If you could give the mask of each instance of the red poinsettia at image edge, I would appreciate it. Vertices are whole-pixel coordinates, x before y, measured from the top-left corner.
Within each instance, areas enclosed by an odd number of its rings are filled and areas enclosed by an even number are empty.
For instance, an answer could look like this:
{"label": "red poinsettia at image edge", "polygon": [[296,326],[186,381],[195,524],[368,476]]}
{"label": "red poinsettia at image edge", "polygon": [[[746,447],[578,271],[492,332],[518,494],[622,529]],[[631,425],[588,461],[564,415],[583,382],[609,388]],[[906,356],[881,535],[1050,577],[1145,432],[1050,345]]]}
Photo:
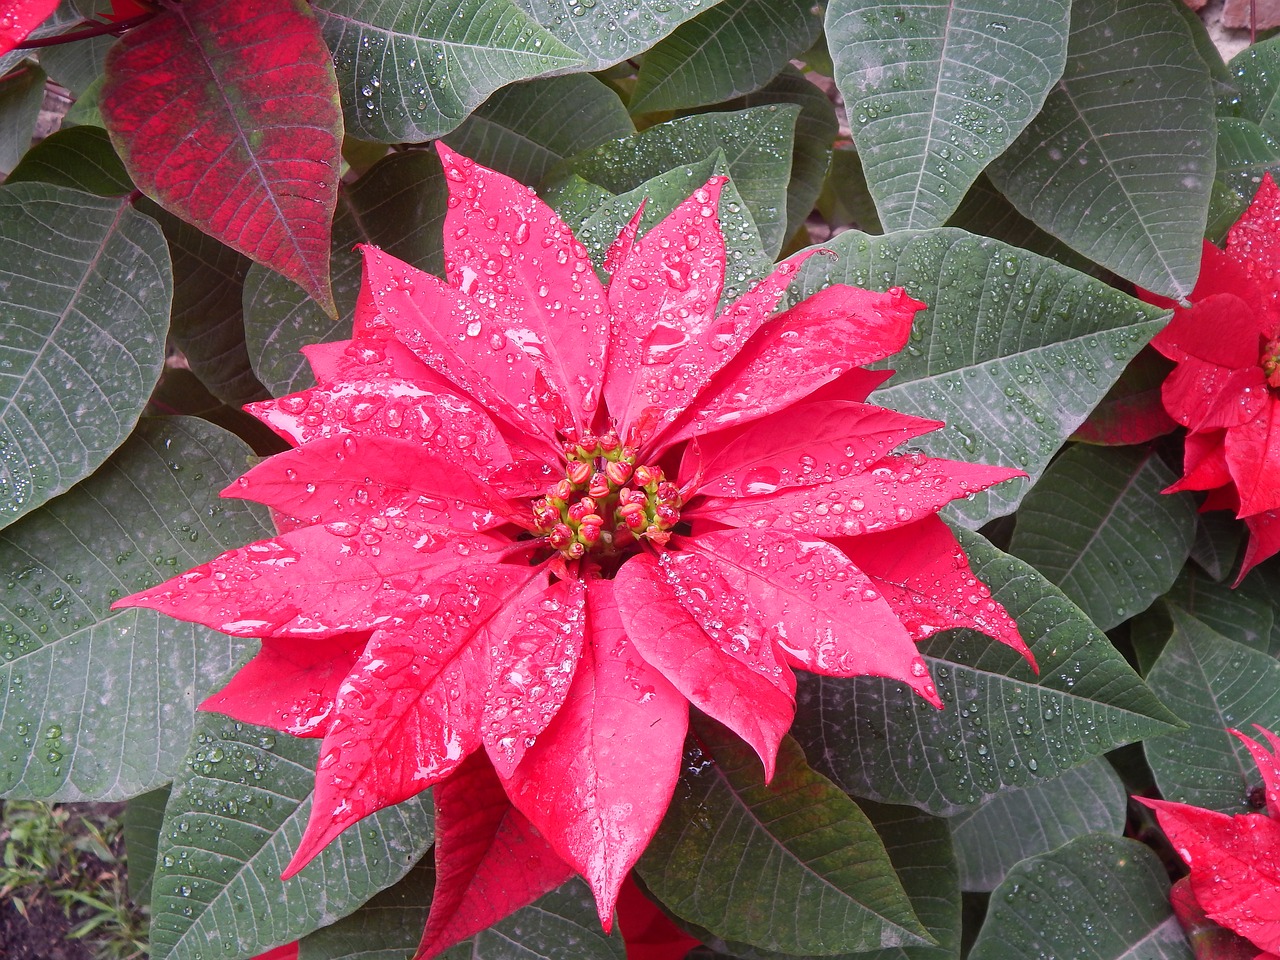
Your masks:
{"label": "red poinsettia at image edge", "polygon": [[484,928],[578,873],[591,885],[606,930],[621,886],[667,810],[679,772],[690,704],[729,727],[758,753],[767,778],[795,710],[795,667],[829,675],[896,677],[937,707],[942,704],[914,642],[951,626],[979,629],[1033,660],[1013,621],[977,578],[938,509],[1020,472],[891,451],[940,425],[863,402],[888,375],[859,369],[902,348],[920,304],[902,292],[833,286],[774,316],[778,301],[809,252],[788,261],[718,313],[727,260],[717,207],[725,178],[715,177],[640,238],[641,207],[607,253],[603,285],[583,246],[531,189],[438,145],[449,193],[445,230],[446,283],[368,247],[352,340],[307,348],[318,387],[248,408],[297,447],[258,464],[224,493],[271,506],[281,531],[123,601],[263,642],[261,652],[202,708],[322,741],[311,817],[286,878],[357,820],[435,785],[437,891],[419,955],[431,954]]}
{"label": "red poinsettia at image edge", "polygon": [[1152,340],[1152,346],[1177,365],[1162,387],[1163,406],[1175,421],[1187,428],[1183,478],[1166,491],[1209,491],[1202,510],[1231,509],[1246,525],[1251,535],[1237,583],[1257,564],[1280,551],[1280,190],[1267,173],[1250,207],[1229,232],[1225,251],[1205,241],[1200,276],[1185,308],[1141,290],[1146,300],[1175,309],[1171,323]]}
{"label": "red poinsettia at image edge", "polygon": [[[1141,798],[1135,798],[1156,812],[1160,826],[1190,870],[1190,876],[1175,884],[1171,896],[1174,909],[1194,943],[1204,942],[1205,950],[1197,949],[1197,956],[1222,960],[1280,960],[1280,737],[1261,727],[1255,727],[1267,740],[1271,751],[1237,730],[1228,730],[1245,744],[1262,774],[1267,814],[1230,815],[1181,803]],[[1221,928],[1205,923],[1206,918]]]}

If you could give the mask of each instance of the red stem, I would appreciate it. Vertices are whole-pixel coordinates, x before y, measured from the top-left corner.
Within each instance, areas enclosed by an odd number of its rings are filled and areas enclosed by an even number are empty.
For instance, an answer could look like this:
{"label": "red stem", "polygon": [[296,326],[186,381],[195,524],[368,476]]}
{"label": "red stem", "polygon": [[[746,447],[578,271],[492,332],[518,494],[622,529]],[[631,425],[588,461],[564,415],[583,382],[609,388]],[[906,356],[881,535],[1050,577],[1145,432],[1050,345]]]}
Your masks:
{"label": "red stem", "polygon": [[25,41],[17,45],[14,49],[38,49],[106,35],[116,35],[148,21],[158,14],[158,9],[134,17],[111,23],[96,23],[89,27],[49,37]]}

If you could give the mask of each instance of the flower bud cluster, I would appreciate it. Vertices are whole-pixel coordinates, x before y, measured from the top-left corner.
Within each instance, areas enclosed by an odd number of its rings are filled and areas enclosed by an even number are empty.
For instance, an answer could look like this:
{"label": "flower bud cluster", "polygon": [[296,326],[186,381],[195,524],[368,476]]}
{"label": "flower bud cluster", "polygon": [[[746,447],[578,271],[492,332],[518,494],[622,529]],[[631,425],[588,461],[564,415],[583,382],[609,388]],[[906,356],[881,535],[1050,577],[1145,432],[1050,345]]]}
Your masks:
{"label": "flower bud cluster", "polygon": [[1260,362],[1269,387],[1280,388],[1280,336],[1265,344]]}
{"label": "flower bud cluster", "polygon": [[678,520],[681,503],[678,489],[666,479],[660,467],[638,464],[636,447],[623,443],[614,431],[599,436],[587,435],[565,444],[566,475],[532,504],[536,530],[568,559],[577,559],[592,551],[610,555],[638,539],[648,539],[660,545],[666,543]]}

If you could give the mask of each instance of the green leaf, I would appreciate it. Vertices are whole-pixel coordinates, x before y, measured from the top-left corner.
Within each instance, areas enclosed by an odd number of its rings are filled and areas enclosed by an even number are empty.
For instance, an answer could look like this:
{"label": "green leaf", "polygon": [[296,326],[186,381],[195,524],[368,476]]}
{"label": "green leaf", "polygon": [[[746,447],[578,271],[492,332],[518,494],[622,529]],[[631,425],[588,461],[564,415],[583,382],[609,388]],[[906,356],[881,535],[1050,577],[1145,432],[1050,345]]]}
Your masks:
{"label": "green leaf", "polygon": [[959,864],[962,889],[969,891],[991,891],[1018,861],[1050,851],[1079,836],[1091,833],[1121,834],[1125,825],[1126,793],[1119,777],[1104,758],[1094,758],[1054,779],[995,796],[976,809],[957,815],[950,822]]}
{"label": "green leaf", "polygon": [[[954,960],[958,955],[961,933],[961,900],[957,863],[947,822],[909,807],[879,804],[869,801],[859,801],[859,805],[879,834],[894,870],[910,899],[913,909],[937,945],[890,947],[853,954],[825,955],[832,960]],[[777,952],[759,950],[746,944],[725,941],[685,921],[684,925],[713,949],[715,956],[731,956],[737,960],[780,960]],[[803,960],[788,954],[786,960]]]}
{"label": "green leaf", "polygon": [[433,841],[433,815],[428,793],[379,811],[345,832],[290,881],[279,880],[309,818],[319,740],[295,738],[212,714],[201,714],[183,772],[177,777],[165,812],[152,895],[151,954],[155,960],[209,960],[213,957],[245,957],[293,940],[348,914],[405,875]]}
{"label": "green leaf", "polygon": [[906,803],[945,817],[985,802],[990,796],[1054,777],[1124,743],[1165,732],[1178,723],[1095,626],[1051,584],[1028,565],[993,548],[975,533],[958,534],[974,571],[1017,622],[1040,667],[1039,677],[1014,651],[968,629],[943,632],[920,646],[946,708],[939,710],[912,694],[902,682],[869,677],[846,679],[799,674],[797,719],[792,731],[816,767],[850,793],[886,802]]}
{"label": "green leaf", "polygon": [[[443,960],[625,960],[620,936],[603,935],[590,890],[576,878],[439,956]],[[407,960],[416,952],[428,914],[436,875],[430,857],[426,857],[394,886],[385,889],[344,919],[306,936],[300,943],[299,960]]]}
{"label": "green leaf", "polygon": [[629,105],[632,115],[652,111],[694,107],[729,100],[760,89],[794,59],[812,46],[821,31],[821,9],[808,0],[723,0],[684,24],[645,53]]}
{"label": "green leaf", "polygon": [[620,194],[676,167],[697,162],[723,152],[731,178],[744,199],[770,256],[776,255],[785,239],[787,186],[791,175],[791,158],[799,107],[772,104],[729,113],[705,113],[665,122],[626,139],[607,144],[571,160],[560,176],[574,173],[613,192]]}
{"label": "green leaf", "polygon": [[446,198],[442,169],[434,152],[414,151],[387,156],[352,185],[341,185],[334,223],[331,262],[333,291],[338,310],[337,321],[324,312],[300,287],[255,264],[245,280],[244,308],[247,345],[255,374],[275,397],[310,387],[315,382],[299,348],[308,344],[350,338],[354,307],[361,276],[361,256],[353,248],[358,243],[371,243],[419,268],[443,274],[442,232]]}
{"label": "green leaf", "polygon": [[[675,169],[651,180],[632,191],[604,200],[586,211],[566,206],[562,212],[573,218],[568,221],[596,264],[602,264],[608,248],[644,201],[645,207],[641,222],[641,235],[670,213],[712,175],[726,173],[721,157],[709,160]],[[772,262],[763,252],[759,235],[735,184],[726,184],[720,200],[719,215],[726,242],[726,258],[731,266],[726,272],[722,304],[736,298],[770,268]],[[585,196],[587,203],[596,198]]]}
{"label": "green leaf", "polygon": [[1086,613],[1101,629],[1108,630],[1145,609],[1169,589],[1187,558],[1195,534],[1196,503],[1192,495],[1161,493],[1178,478],[1151,449],[1139,447],[1106,447],[1075,444],[1052,463],[1020,507],[1009,552],[1032,564]]}
{"label": "green leaf", "polygon": [[1100,835],[1079,838],[1053,852],[1017,864],[991,896],[987,918],[969,956],[971,960],[1030,960],[1049,957],[1142,958],[1146,960],[1194,960],[1192,950],[1168,903],[1169,880],[1157,856],[1148,847],[1131,840]]}
{"label": "green leaf", "polygon": [[1075,269],[1105,279],[1104,272],[1086,257],[1080,254],[1021,215],[1005,196],[996,189],[984,173],[972,185],[947,225],[1002,241],[1007,244],[1036,253]]}
{"label": "green leaf", "polygon": [[867,186],[860,159],[854,150],[847,146],[837,145],[833,148],[830,168],[817,202],[817,207],[823,218],[832,228],[852,227],[868,234],[880,234],[884,232]]}
{"label": "green leaf", "polygon": [[493,92],[506,84],[555,70],[580,66],[581,58],[508,0],[457,0],[407,4],[397,0],[319,0],[311,6],[334,58],[347,132],[362,139],[391,143],[433,140],[452,130]]}
{"label": "green leaf", "polygon": [[1090,277],[1039,256],[952,228],[872,237],[849,231],[822,245],[839,258],[813,257],[802,270],[797,284],[800,296],[808,296],[830,281],[881,290],[899,285],[930,308],[918,314],[906,348],[881,364],[898,372],[888,385],[874,393],[873,401],[901,411],[946,422],[947,427],[913,442],[932,456],[1013,466],[1029,474],[1030,482],[1012,480],[951,507],[949,514],[972,528],[1015,509],[1025,492],[1143,346],[1160,329],[1162,313]]}
{"label": "green leaf", "polygon": [[[1280,569],[1273,565],[1259,565],[1236,587],[1207,578],[1190,567],[1186,567],[1165,598],[1166,602],[1177,607],[1228,639],[1276,657],[1280,657]],[[1211,513],[1203,516],[1231,516],[1227,514]],[[1237,529],[1240,524],[1231,517],[1230,522]]]}
{"label": "green leaf", "polygon": [[720,0],[697,0],[693,2],[675,2],[669,0],[538,0],[510,0],[583,59],[581,64],[559,72],[598,71],[646,51],[682,23],[698,15],[704,7],[711,7]]}
{"label": "green leaf", "polygon": [[1026,131],[989,169],[993,181],[1024,215],[1101,265],[1149,290],[1178,299],[1190,292],[1197,276],[1214,170],[1216,129],[1209,73],[1182,18],[1163,0],[1077,0],[1072,5],[1068,61],[1064,75]]}
{"label": "green leaf", "polygon": [[129,193],[133,186],[105,131],[96,126],[78,126],[59,130],[30,149],[6,180],[7,184],[29,181],[38,181],[73,188],[101,196],[115,196]]}
{"label": "green leaf", "polygon": [[44,71],[34,64],[30,64],[22,69],[0,79],[0,175],[7,174],[16,166],[31,144],[35,126],[43,101],[46,77]]}
{"label": "green leaf", "polygon": [[608,936],[602,932],[594,900],[585,883],[576,878],[482,932],[474,938],[442,954],[439,960],[624,960],[626,951],[620,935]]}
{"label": "green leaf", "polygon": [[299,943],[299,960],[407,960],[417,949],[427,920],[435,884],[435,873],[432,856],[426,856],[395,884],[381,891],[346,917],[305,936]]}
{"label": "green leaf", "polygon": [[1164,798],[1226,813],[1255,812],[1248,804],[1249,791],[1261,781],[1255,764],[1243,744],[1225,731],[1230,727],[1254,736],[1253,723],[1275,731],[1280,724],[1280,661],[1228,639],[1176,607],[1171,607],[1174,633],[1147,676],[1152,689],[1190,727],[1183,731],[1150,739],[1144,744],[1147,759]]}
{"label": "green leaf", "polygon": [[768,786],[763,783],[761,765],[751,750],[713,721],[695,717],[680,784],[661,827],[637,866],[647,887],[669,910],[725,939],[790,954],[839,953],[927,942],[927,932],[916,918],[873,825],[852,800],[808,766],[797,744],[787,737],[780,748],[775,776]]}
{"label": "green leaf", "polygon": [[6,326],[0,358],[0,526],[13,521],[90,474],[123,442],[138,418],[162,367],[171,293],[170,261],[158,226],[122,201],[102,199],[61,187],[29,182],[0,189],[0,307]]}
{"label": "green leaf", "polygon": [[1280,174],[1280,142],[1255,122],[1240,118],[1217,118],[1218,130],[1216,180],[1234,195],[1243,210],[1252,200],[1264,173]]}
{"label": "green leaf", "polygon": [[826,33],[835,68],[835,80],[846,103],[855,141],[882,221],[889,230],[938,227],[947,221],[979,173],[1024,131],[1061,75],[1066,57],[1069,3],[1064,0],[926,0],[909,5],[863,0],[832,0],[827,9]]}
{"label": "green leaf", "polygon": [[535,80],[505,87],[491,97],[447,137],[451,148],[530,186],[540,183],[551,169],[569,157],[587,151],[607,141],[632,136],[636,130],[615,91],[594,77],[580,74]]}
{"label": "green leaf", "polygon": [[1235,83],[1237,95],[1234,104],[1234,113],[1259,125],[1271,136],[1280,138],[1280,73],[1280,37],[1273,38],[1248,46],[1230,61],[1228,68]]}
{"label": "green leaf", "polygon": [[832,162],[832,145],[839,132],[839,125],[832,103],[824,93],[793,67],[788,66],[758,91],[721,105],[722,109],[730,110],[782,103],[793,103],[801,108],[796,123],[791,175],[787,190],[787,224],[784,234],[789,238],[802,228],[817,202]]}
{"label": "green leaf", "polygon": [[165,808],[172,790],[166,786],[143,794],[130,800],[125,809],[123,830],[127,862],[127,883],[130,899],[145,907],[150,905],[152,880],[155,871],[159,838]]}
{"label": "green leaf", "polygon": [[0,794],[63,801],[125,799],[167,783],[181,763],[196,704],[252,652],[253,644],[143,610],[109,611],[110,602],[188,569],[227,549],[270,534],[265,511],[240,501],[219,499],[217,491],[239,474],[249,450],[234,437],[200,420],[145,420],[133,437],[92,477],[0,533],[0,583],[7,585],[0,602],[0,703]]}
{"label": "green leaf", "polygon": [[[1245,528],[1227,511],[1209,511],[1198,515],[1196,537],[1191,550],[1191,558],[1215,581],[1224,581],[1231,572],[1238,555]],[[1276,653],[1280,656],[1280,646]]]}
{"label": "green leaf", "polygon": [[253,373],[246,345],[243,317],[243,285],[252,261],[212,237],[147,200],[140,207],[159,222],[167,240],[173,264],[174,288],[170,335],[192,371],[216,398],[235,407],[267,397],[266,390]]}

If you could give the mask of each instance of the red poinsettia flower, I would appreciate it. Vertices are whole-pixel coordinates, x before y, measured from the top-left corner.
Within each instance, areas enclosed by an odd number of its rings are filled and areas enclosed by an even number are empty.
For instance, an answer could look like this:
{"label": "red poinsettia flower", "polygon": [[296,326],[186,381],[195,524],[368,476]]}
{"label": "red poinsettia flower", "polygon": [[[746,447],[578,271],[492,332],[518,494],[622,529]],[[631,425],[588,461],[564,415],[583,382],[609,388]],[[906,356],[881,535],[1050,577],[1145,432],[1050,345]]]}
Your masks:
{"label": "red poinsettia flower", "polygon": [[[1136,798],[1155,811],[1162,829],[1191,871],[1186,883],[1174,886],[1173,904],[1181,922],[1193,938],[1198,937],[1216,952],[1203,955],[1216,957],[1236,956],[1250,960],[1275,960],[1280,953],[1280,737],[1261,727],[1255,727],[1268,741],[1270,750],[1235,729],[1229,731],[1245,744],[1262,774],[1267,814],[1243,814],[1234,816],[1181,803]],[[1204,930],[1205,917],[1253,945],[1237,944],[1228,936]]]}
{"label": "red poinsettia flower", "polygon": [[1151,344],[1177,365],[1163,385],[1162,396],[1168,415],[1187,428],[1183,478],[1167,491],[1210,491],[1202,509],[1232,509],[1246,524],[1251,534],[1240,578],[1258,563],[1280,551],[1280,273],[1280,191],[1267,173],[1250,207],[1229,232],[1225,251],[1205,242],[1200,277],[1189,298],[1191,306],[1181,307],[1148,294],[1148,299],[1174,307],[1173,319]]}
{"label": "red poinsettia flower", "polygon": [[582,245],[531,189],[439,146],[448,187],[445,282],[368,247],[353,340],[308,348],[318,387],[249,408],[297,447],[257,465],[225,493],[271,506],[282,533],[231,552],[126,601],[264,642],[260,653],[204,707],[301,736],[323,737],[311,818],[286,877],[359,819],[436,784],[438,888],[421,953],[434,952],[501,918],[578,872],[590,883],[607,930],[620,887],[666,812],[678,775],[690,704],[728,726],[756,750],[768,776],[795,709],[793,667],[836,676],[891,676],[942,706],[914,642],[947,627],[977,628],[1032,659],[1012,620],[977,579],[938,510],[1019,472],[893,451],[938,424],[866,404],[867,393],[888,375],[858,369],[903,347],[919,304],[900,289],[879,293],[836,285],[774,315],[804,253],[721,308],[727,255],[717,213],[724,177],[713,178],[641,238],[639,211],[607,253],[604,283]]}

